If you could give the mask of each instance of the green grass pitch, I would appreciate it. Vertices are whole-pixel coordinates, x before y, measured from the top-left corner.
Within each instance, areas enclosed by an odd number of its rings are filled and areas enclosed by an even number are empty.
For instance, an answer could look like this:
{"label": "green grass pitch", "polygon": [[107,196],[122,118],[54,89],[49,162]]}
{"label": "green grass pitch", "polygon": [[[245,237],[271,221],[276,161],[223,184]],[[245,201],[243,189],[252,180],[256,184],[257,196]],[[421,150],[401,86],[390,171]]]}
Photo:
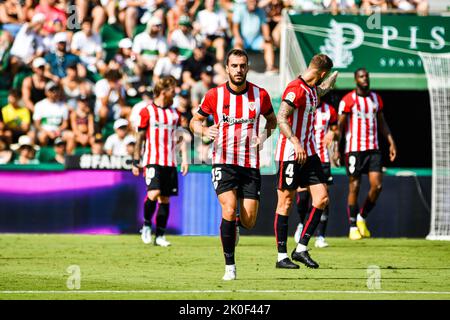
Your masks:
{"label": "green grass pitch", "polygon": [[[173,245],[169,249],[143,244],[138,235],[104,236],[56,235],[26,235],[4,234],[0,237],[0,299],[263,299],[450,299],[450,243],[411,239],[367,239],[356,242],[343,238],[329,238],[330,248],[311,250],[311,256],[321,264],[318,270],[308,269],[302,265],[299,270],[281,270],[275,268],[276,251],[274,237],[242,236],[236,251],[238,280],[230,282],[221,281],[224,269],[219,237],[167,236]],[[72,265],[80,266],[80,290],[68,290],[67,283],[70,276],[66,269]],[[368,288],[368,273],[367,268],[372,265],[378,266],[380,270],[380,289]],[[287,249],[292,250],[294,241],[290,237]],[[369,279],[369,284],[377,284]]]}

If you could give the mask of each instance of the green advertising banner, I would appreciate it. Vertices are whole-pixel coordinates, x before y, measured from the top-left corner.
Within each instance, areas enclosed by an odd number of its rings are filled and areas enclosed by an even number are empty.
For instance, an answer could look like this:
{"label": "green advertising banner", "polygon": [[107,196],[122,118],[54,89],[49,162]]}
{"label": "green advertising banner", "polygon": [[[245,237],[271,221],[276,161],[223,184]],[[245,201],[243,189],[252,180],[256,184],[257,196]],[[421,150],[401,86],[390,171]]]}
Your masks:
{"label": "green advertising banner", "polygon": [[297,14],[289,15],[290,23],[288,29],[293,30],[305,62],[308,63],[313,55],[319,53],[325,53],[332,58],[336,70],[340,71],[337,87],[344,89],[354,88],[353,73],[357,68],[366,67],[371,74],[371,86],[375,89],[416,89],[424,90],[428,87],[421,59],[417,52],[443,53],[450,52],[450,17],[438,16],[431,16],[423,17],[408,15],[385,15],[377,13],[371,16],[355,15],[342,15],[336,16],[325,14]]}

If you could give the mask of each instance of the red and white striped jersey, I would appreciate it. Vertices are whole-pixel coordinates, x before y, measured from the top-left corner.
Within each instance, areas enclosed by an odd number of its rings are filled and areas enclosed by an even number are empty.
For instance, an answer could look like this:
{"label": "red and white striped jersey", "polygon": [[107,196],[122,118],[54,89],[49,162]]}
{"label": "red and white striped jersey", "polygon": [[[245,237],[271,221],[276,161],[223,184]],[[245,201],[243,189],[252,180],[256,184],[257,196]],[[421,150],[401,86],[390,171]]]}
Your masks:
{"label": "red and white striped jersey", "polygon": [[383,108],[383,103],[381,97],[374,92],[370,92],[367,97],[357,96],[355,89],[342,98],[339,107],[339,115],[348,114],[346,125],[346,144],[345,153],[354,152],[360,152],[370,150],[377,150],[379,147],[377,129],[378,131],[377,115]]}
{"label": "red and white striped jersey", "polygon": [[[314,133],[315,113],[318,106],[319,100],[316,87],[309,87],[303,79],[299,77],[295,80],[289,83],[284,92],[282,97],[282,101],[286,102],[295,109],[293,113],[288,120],[293,132],[299,140],[308,157],[317,153],[317,151]],[[291,161],[296,160],[294,148],[293,144],[280,132],[277,144],[276,156],[275,157],[277,161]]]}
{"label": "red and white striped jersey", "polygon": [[315,138],[317,149],[318,154],[322,163],[326,163],[330,162],[328,150],[324,142],[324,137],[328,132],[331,126],[337,123],[337,114],[334,108],[330,105],[326,103],[322,102],[316,111],[314,127],[315,131]]}
{"label": "red and white striped jersey", "polygon": [[250,146],[253,138],[258,136],[260,115],[267,115],[273,112],[271,101],[269,95],[266,90],[248,82],[246,88],[243,92],[237,93],[232,90],[227,82],[219,86],[208,91],[199,106],[198,113],[204,116],[214,115],[214,124],[219,123],[219,132],[213,144],[213,149],[212,164],[227,164],[250,168],[254,168],[259,169],[260,163],[259,148],[253,148]]}
{"label": "red and white striped jersey", "polygon": [[154,165],[173,167],[177,166],[176,155],[176,148],[177,142],[175,133],[179,125],[180,115],[178,111],[170,107],[166,108],[159,107],[154,104],[151,104],[140,111],[139,130],[146,130],[146,140],[143,159],[143,166]]}

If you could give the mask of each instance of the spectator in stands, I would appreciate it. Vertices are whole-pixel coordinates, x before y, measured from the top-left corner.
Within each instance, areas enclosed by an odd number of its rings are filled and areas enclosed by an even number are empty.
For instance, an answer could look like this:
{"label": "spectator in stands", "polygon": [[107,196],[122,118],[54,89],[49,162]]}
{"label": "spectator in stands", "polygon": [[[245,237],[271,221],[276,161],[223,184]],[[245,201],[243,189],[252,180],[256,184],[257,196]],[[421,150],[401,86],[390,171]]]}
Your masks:
{"label": "spectator in stands", "polygon": [[57,0],[40,0],[39,4],[35,10],[35,14],[41,13],[45,15],[45,23],[43,27],[43,31],[46,35],[53,34],[57,32],[54,27],[54,21],[60,21],[65,29],[67,22],[67,16],[65,10],[57,6]]}
{"label": "spectator in stands", "polygon": [[26,0],[23,2],[25,2],[23,6],[23,11],[24,17],[26,21],[31,21],[35,13],[35,9],[39,3],[39,0]]}
{"label": "spectator in stands", "polygon": [[30,23],[25,23],[16,36],[10,51],[11,58],[10,60],[12,77],[16,74],[22,66],[27,65],[33,61],[37,56],[42,56],[44,52],[43,39],[40,34],[42,28],[45,21],[45,14],[35,14]]}
{"label": "spectator in stands", "polygon": [[202,69],[200,76],[200,81],[197,81],[194,85],[191,90],[191,100],[193,109],[196,110],[207,91],[213,87],[213,78],[214,74],[213,69],[211,66],[207,66]]}
{"label": "spectator in stands", "polygon": [[5,138],[0,135],[0,165],[2,164],[6,164],[10,162],[13,156],[13,152],[10,150],[9,143]]}
{"label": "spectator in stands", "polygon": [[266,14],[267,21],[274,44],[276,47],[280,47],[281,35],[281,26],[280,22],[282,18],[282,11],[285,5],[283,0],[263,0],[259,2],[259,7],[263,8]]}
{"label": "spectator in stands", "polygon": [[30,115],[30,111],[25,107],[21,101],[21,96],[20,91],[13,89],[9,91],[8,100],[8,104],[4,106],[1,110],[3,121],[5,125],[5,129],[11,131],[12,135],[12,140],[13,142],[17,141],[20,136],[25,135],[29,132],[30,128],[31,119]]}
{"label": "spectator in stands", "polygon": [[[354,14],[358,14],[358,8],[355,3],[355,0],[323,0],[323,4],[325,8],[331,10],[332,15],[336,15],[342,12],[350,12]],[[381,6],[380,9],[384,11],[388,8],[385,6]],[[369,8],[370,10],[370,5]]]}
{"label": "spectator in stands", "polygon": [[234,43],[235,47],[241,48],[247,50],[259,51],[264,50],[264,58],[267,72],[275,72],[276,70],[274,66],[275,59],[273,41],[270,34],[270,30],[265,13],[262,9],[257,6],[257,0],[248,0],[246,6],[238,6],[234,12],[233,17],[233,27]]}
{"label": "spectator in stands", "polygon": [[170,41],[170,45],[178,47],[180,50],[180,54],[179,59],[182,63],[191,56],[196,45],[196,40],[193,34],[192,24],[190,18],[187,16],[181,16],[178,23],[179,27],[173,31]]}
{"label": "spectator in stands", "polygon": [[94,141],[91,147],[91,153],[94,155],[99,155],[104,154],[104,148],[103,150],[104,145],[101,134],[99,133],[97,133],[94,138]]}
{"label": "spectator in stands", "polygon": [[141,19],[144,14],[152,5],[154,1],[150,0],[121,0],[117,2],[119,11],[118,18],[124,27],[127,37],[133,38],[134,34],[133,33],[138,21]]}
{"label": "spectator in stands", "polygon": [[14,37],[20,29],[23,23],[27,22],[26,21],[22,7],[18,0],[4,0],[0,5],[0,22],[2,25],[2,29],[11,33],[12,36]]}
{"label": "spectator in stands", "polygon": [[119,49],[118,53],[109,61],[108,68],[112,69],[121,70],[123,73],[123,79],[125,86],[126,91],[128,96],[133,97],[138,94],[138,90],[141,84],[141,70],[138,65],[136,56],[131,50],[133,42],[128,38],[124,38],[118,43]]}
{"label": "spectator in stands", "polygon": [[50,33],[44,36],[43,37],[43,41],[45,52],[55,52],[57,47],[57,43],[55,41],[55,35],[59,33],[65,33],[65,30],[66,31],[64,26],[60,20],[56,19],[53,23],[52,25],[55,32],[54,33]]}
{"label": "spectator in stands", "polygon": [[213,47],[216,51],[216,60],[222,63],[225,56],[226,40],[226,32],[229,26],[226,17],[226,13],[221,9],[216,7],[216,0],[205,0],[205,9],[199,12],[196,19],[195,27],[199,32],[208,48]]}
{"label": "spectator in stands", "polygon": [[54,35],[54,41],[56,45],[56,49],[54,53],[51,52],[44,56],[47,63],[46,76],[51,79],[55,82],[59,82],[63,78],[67,76],[67,68],[75,64],[78,69],[78,73],[80,77],[86,77],[86,71],[85,67],[81,63],[81,61],[79,57],[67,51],[66,47],[67,45],[67,33],[61,32]]}
{"label": "spectator in stands", "polygon": [[392,0],[392,5],[393,3],[394,8],[396,8],[403,11],[417,11],[418,15],[424,16],[429,14],[428,13],[429,7],[428,0]]}
{"label": "spectator in stands", "polygon": [[54,150],[55,154],[54,158],[49,161],[51,163],[56,163],[63,164],[65,163],[66,149],[66,142],[62,139],[59,137],[55,139],[54,144]]}
{"label": "spectator in stands", "polygon": [[89,103],[90,101],[90,96],[83,96],[78,97],[78,105],[75,111],[70,113],[70,121],[71,127],[75,137],[76,144],[86,147],[92,145],[94,142],[94,115],[91,110]]}
{"label": "spectator in stands", "polygon": [[114,121],[114,127],[115,133],[109,136],[106,141],[104,147],[105,152],[109,155],[120,156],[124,156],[128,155],[127,150],[127,144],[131,141],[136,141],[133,135],[129,134],[128,130],[129,122],[125,119],[121,118]]}
{"label": "spectator in stands", "polygon": [[95,85],[94,93],[96,97],[95,108],[95,115],[98,120],[101,129],[108,121],[119,119],[121,117],[127,118],[131,109],[126,104],[126,95],[125,88],[122,83],[122,74],[119,70],[111,69],[105,72],[105,78],[98,81]]}
{"label": "spectator in stands", "polygon": [[26,135],[24,135],[18,138],[18,143],[11,145],[11,149],[18,153],[18,159],[14,160],[14,164],[39,164],[39,160],[35,158],[36,154],[40,147],[34,145],[31,138]]}
{"label": "spectator in stands", "polygon": [[183,66],[182,78],[184,84],[190,87],[194,86],[196,82],[200,80],[201,71],[204,67],[209,66],[213,68],[216,63],[215,57],[206,51],[206,49],[203,43],[198,43],[194,49],[193,54],[190,58],[186,60]]}
{"label": "spectator in stands", "polygon": [[383,12],[387,12],[388,5],[387,0],[362,0],[361,4],[361,8],[366,15],[371,15],[374,10],[379,9]]}
{"label": "spectator in stands", "polygon": [[42,146],[46,146],[49,142],[53,142],[57,137],[61,137],[67,144],[67,149],[68,153],[72,154],[75,147],[75,138],[73,132],[68,129],[69,125],[69,109],[62,99],[62,90],[60,86],[52,81],[46,84],[45,90],[47,98],[35,104],[35,110],[33,115],[34,125],[36,129],[39,143]]}
{"label": "spectator in stands", "polygon": [[178,24],[180,17],[188,14],[187,1],[188,0],[176,0],[175,4],[168,12],[166,17],[167,19],[167,31],[169,42],[171,37],[172,32],[178,28]]}
{"label": "spectator in stands", "polygon": [[14,39],[9,32],[2,30],[0,30],[0,73],[10,72],[8,71],[9,65],[9,52]]}
{"label": "spectator in stands", "polygon": [[106,66],[103,60],[103,55],[102,44],[100,36],[98,33],[94,33],[92,27],[92,18],[86,18],[81,25],[81,31],[75,33],[72,38],[71,45],[71,49],[72,53],[79,56],[81,60],[81,62],[85,65],[87,69],[93,73],[99,73],[103,74]]}
{"label": "spectator in stands", "polygon": [[157,83],[160,78],[166,76],[173,76],[179,83],[181,79],[182,67],[179,61],[179,51],[178,47],[171,47],[168,52],[167,57],[159,58],[155,66],[153,74],[153,83]]}
{"label": "spectator in stands", "polygon": [[12,140],[12,132],[6,128],[6,126],[4,122],[3,121],[2,114],[0,111],[0,138],[5,139],[5,142],[6,140],[8,144],[11,144]]}
{"label": "spectator in stands", "polygon": [[82,96],[91,96],[93,88],[93,84],[88,80],[79,76],[78,73],[78,69],[76,64],[71,65],[67,66],[66,73],[66,77],[61,79],[61,84],[66,100],[67,105],[68,105],[70,110],[73,110],[77,108],[78,98]]}
{"label": "spectator in stands", "polygon": [[22,96],[25,106],[32,112],[34,112],[35,106],[36,103],[46,98],[45,91],[45,86],[49,79],[44,76],[45,71],[46,61],[42,57],[38,57],[33,60],[32,67],[33,72],[31,76],[26,77],[23,81],[22,86]]}
{"label": "spectator in stands", "polygon": [[127,153],[128,156],[133,157],[134,155],[136,143],[134,136],[133,139],[129,139],[128,138],[126,147]]}
{"label": "spectator in stands", "polygon": [[160,19],[156,17],[152,17],[148,23],[145,31],[137,35],[134,39],[132,50],[136,55],[138,63],[140,67],[144,72],[153,70],[156,64],[158,58],[166,55],[167,51],[167,43],[165,38],[161,35],[162,23]]}

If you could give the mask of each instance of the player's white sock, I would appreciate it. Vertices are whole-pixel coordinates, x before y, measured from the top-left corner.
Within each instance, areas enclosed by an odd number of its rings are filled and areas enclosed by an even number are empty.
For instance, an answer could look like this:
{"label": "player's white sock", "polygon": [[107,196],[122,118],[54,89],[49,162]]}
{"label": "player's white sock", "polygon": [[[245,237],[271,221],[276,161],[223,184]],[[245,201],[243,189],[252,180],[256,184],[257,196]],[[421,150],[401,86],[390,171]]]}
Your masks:
{"label": "player's white sock", "polygon": [[285,259],[286,258],[288,258],[288,254],[286,253],[278,253],[278,262],[279,262]]}
{"label": "player's white sock", "polygon": [[357,221],[365,221],[365,220],[358,212],[357,217]]}
{"label": "player's white sock", "polygon": [[300,252],[307,251],[307,247],[306,246],[299,243],[296,248],[296,252]]}
{"label": "player's white sock", "polygon": [[356,227],[350,227],[350,231],[358,230],[358,228]]}

